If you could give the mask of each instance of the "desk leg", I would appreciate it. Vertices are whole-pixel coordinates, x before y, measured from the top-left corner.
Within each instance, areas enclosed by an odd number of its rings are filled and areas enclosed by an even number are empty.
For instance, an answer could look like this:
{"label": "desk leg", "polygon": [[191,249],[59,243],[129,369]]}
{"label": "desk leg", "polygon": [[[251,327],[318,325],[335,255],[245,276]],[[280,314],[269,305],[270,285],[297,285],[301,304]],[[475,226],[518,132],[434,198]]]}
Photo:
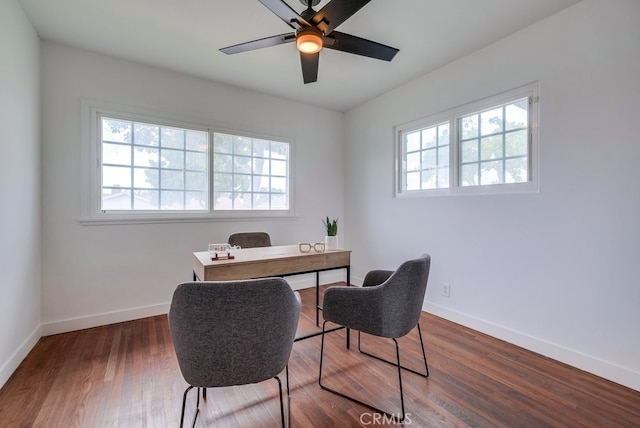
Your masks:
{"label": "desk leg", "polygon": [[319,312],[320,308],[319,303],[319,272],[316,272],[316,284],[315,289],[316,297],[315,295],[316,305],[316,326],[319,327]]}
{"label": "desk leg", "polygon": [[[350,266],[347,266],[346,269],[346,284],[347,286],[351,286],[350,281]],[[348,350],[350,347],[350,329],[347,328],[346,331],[346,346]]]}

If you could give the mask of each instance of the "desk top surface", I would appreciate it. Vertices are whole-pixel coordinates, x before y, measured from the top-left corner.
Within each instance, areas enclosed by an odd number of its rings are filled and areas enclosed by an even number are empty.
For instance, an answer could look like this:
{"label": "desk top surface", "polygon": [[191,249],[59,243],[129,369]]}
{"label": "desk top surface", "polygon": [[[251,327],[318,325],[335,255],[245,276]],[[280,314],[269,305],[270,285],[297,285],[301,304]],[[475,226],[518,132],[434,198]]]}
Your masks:
{"label": "desk top surface", "polygon": [[271,261],[281,259],[310,258],[323,257],[333,258],[338,257],[349,257],[351,250],[342,249],[330,250],[326,250],[323,252],[316,252],[312,249],[309,253],[302,253],[299,249],[298,245],[285,245],[283,246],[277,246],[241,249],[232,251],[233,259],[223,260],[212,260],[208,251],[196,252],[193,253],[196,259],[205,267],[214,266],[231,265],[256,262]]}

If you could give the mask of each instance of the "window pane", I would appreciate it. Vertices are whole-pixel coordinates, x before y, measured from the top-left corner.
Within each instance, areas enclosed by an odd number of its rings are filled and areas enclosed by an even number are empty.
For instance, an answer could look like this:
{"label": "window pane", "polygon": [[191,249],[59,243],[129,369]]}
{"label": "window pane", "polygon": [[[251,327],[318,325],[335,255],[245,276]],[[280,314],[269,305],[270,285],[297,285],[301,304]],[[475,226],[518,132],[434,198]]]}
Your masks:
{"label": "window pane", "polygon": [[421,183],[421,174],[418,170],[418,172],[410,172],[406,174],[406,189],[409,190],[418,190],[422,187],[420,187]]}
{"label": "window pane", "polygon": [[188,150],[204,152],[208,151],[208,133],[203,131],[199,131],[187,130],[185,135],[186,141],[186,149]]}
{"label": "window pane", "polygon": [[223,210],[229,210],[233,209],[231,196],[231,192],[214,192],[214,209]]}
{"label": "window pane", "polygon": [[184,141],[185,137],[184,130],[175,128],[162,127],[161,130],[160,141],[162,147],[166,148],[185,149]]}
{"label": "window pane", "polygon": [[416,152],[414,153],[408,154],[406,158],[406,171],[412,171],[419,170],[421,167],[421,156],[420,152]]}
{"label": "window pane", "polygon": [[285,193],[287,190],[287,182],[286,178],[280,177],[275,177],[271,179],[271,190],[272,192]]}
{"label": "window pane", "polygon": [[460,186],[474,186],[479,184],[478,179],[478,164],[471,164],[469,165],[462,165],[461,169]]}
{"label": "window pane", "polygon": [[206,191],[208,187],[207,178],[207,174],[200,172],[186,172],[185,177],[186,182],[184,187],[189,190],[197,190]]}
{"label": "window pane", "polygon": [[435,170],[426,170],[422,172],[422,177],[421,175],[422,181],[422,189],[432,189],[437,188],[437,176],[435,172]]}
{"label": "window pane", "polygon": [[445,188],[449,187],[449,168],[440,168],[439,167],[437,176],[438,182],[438,187],[441,188]]}
{"label": "window pane", "polygon": [[250,138],[239,136],[233,136],[233,153],[237,155],[241,155],[250,156],[252,155],[252,142]]}
{"label": "window pane", "polygon": [[449,124],[447,123],[438,126],[438,146],[449,145]]}
{"label": "window pane", "polygon": [[142,148],[136,147],[134,154],[134,166],[150,166],[157,167],[159,164],[159,150],[155,148]]}
{"label": "window pane", "polygon": [[103,172],[102,177],[102,185],[105,187],[118,187],[127,188],[131,187],[131,168],[127,167],[104,166],[102,169]]}
{"label": "window pane", "polygon": [[236,174],[235,176],[234,174],[234,184],[233,189],[237,191],[248,192],[252,191],[251,184],[251,176],[249,175],[240,175]]}
{"label": "window pane", "polygon": [[215,173],[214,178],[215,187],[217,192],[230,192],[233,188],[233,174]]}
{"label": "window pane", "polygon": [[184,209],[184,192],[180,191],[174,191],[162,190],[160,195],[161,201],[160,208],[163,210],[180,210]]}
{"label": "window pane", "polygon": [[481,163],[481,169],[480,184],[487,185],[503,183],[503,174],[502,161],[493,161],[491,162],[487,162]]}
{"label": "window pane", "polygon": [[219,172],[226,172],[231,173],[233,170],[233,156],[229,155],[214,154],[214,171]]}
{"label": "window pane", "polygon": [[470,141],[465,141],[461,143],[461,162],[465,163],[472,162],[477,162],[479,153],[478,152],[478,140],[468,140]]}
{"label": "window pane", "polygon": [[289,160],[289,144],[280,142],[271,141],[271,158],[278,159]]}
{"label": "window pane", "polygon": [[449,149],[448,145],[438,149],[438,166],[442,167],[443,166],[448,166],[449,164]]}
{"label": "window pane", "polygon": [[518,129],[522,128],[526,128],[528,123],[528,98],[524,98],[520,100],[510,104],[506,105],[505,109],[506,121],[506,130]]}
{"label": "window pane", "polygon": [[422,151],[423,155],[423,164],[422,168],[424,169],[429,168],[435,168],[437,165],[437,152],[435,149],[433,149]]}
{"label": "window pane", "polygon": [[146,190],[144,191],[136,191],[133,200],[133,210],[155,210],[159,209],[159,191],[155,190]]}
{"label": "window pane", "polygon": [[192,152],[186,152],[186,162],[185,169],[192,171],[201,171],[206,173],[208,169],[207,155],[206,153]]}
{"label": "window pane", "polygon": [[472,138],[478,138],[478,116],[479,115],[475,114],[470,116],[464,117],[460,120],[460,134],[464,140]]}
{"label": "window pane", "polygon": [[255,194],[254,192],[253,197],[253,209],[258,209],[265,210],[269,209],[270,205],[270,197],[268,193],[264,194]]}
{"label": "window pane", "polygon": [[216,153],[233,154],[233,147],[232,136],[227,134],[215,133],[214,136],[214,152]]}
{"label": "window pane", "polygon": [[123,190],[118,188],[116,189],[111,189],[103,188],[102,195],[102,203],[101,210],[131,210],[131,194],[129,189]]}
{"label": "window pane", "polygon": [[269,174],[269,170],[270,160],[261,157],[259,158],[253,158],[252,172],[255,174]]}
{"label": "window pane", "polygon": [[233,193],[233,210],[248,210],[252,209],[252,200],[251,193]]}
{"label": "window pane", "polygon": [[525,182],[529,180],[528,171],[528,165],[526,156],[521,158],[509,159],[505,161],[505,183],[516,183]]}
{"label": "window pane", "polygon": [[253,176],[253,183],[252,188],[251,190],[255,192],[264,191],[270,191],[269,178],[269,176]]}
{"label": "window pane", "polygon": [[192,210],[208,210],[208,201],[207,192],[196,192],[190,191],[186,193],[186,208]]}
{"label": "window pane", "polygon": [[287,174],[287,161],[273,160],[271,162],[271,172],[270,170],[271,175],[280,176],[286,176]]}
{"label": "window pane", "polygon": [[161,151],[162,163],[163,168],[177,169],[184,170],[184,159],[185,151],[176,150],[164,149]]}
{"label": "window pane", "polygon": [[159,188],[159,170],[155,169],[134,168],[134,187],[139,188],[153,188],[155,189]]}
{"label": "window pane", "polygon": [[103,143],[102,146],[102,164],[131,165],[131,146],[127,145]]}
{"label": "window pane", "polygon": [[418,132],[413,132],[405,135],[405,152],[412,152],[420,150],[420,133]]}
{"label": "window pane", "polygon": [[502,132],[503,126],[502,107],[501,107],[480,113],[480,127],[482,136],[492,134],[498,132]]}
{"label": "window pane", "polygon": [[435,147],[437,143],[437,135],[436,133],[437,127],[432,127],[422,131],[422,148],[425,149],[433,147]]}
{"label": "window pane", "polygon": [[134,144],[142,146],[156,147],[160,146],[159,145],[160,126],[138,123],[134,123]]}
{"label": "window pane", "polygon": [[526,130],[507,133],[505,136],[506,140],[505,143],[506,147],[505,148],[507,157],[527,155],[528,151],[528,145],[527,136],[528,134]]}
{"label": "window pane", "polygon": [[244,156],[235,156],[234,159],[233,173],[252,173],[252,158]]}
{"label": "window pane", "polygon": [[116,142],[128,144],[131,144],[131,123],[127,121],[123,121],[112,119],[102,118],[102,141],[109,142]]}
{"label": "window pane", "polygon": [[481,160],[498,159],[504,157],[503,152],[502,135],[495,135],[497,136],[486,137],[481,139]]}
{"label": "window pane", "polygon": [[288,208],[288,199],[285,194],[272,194],[271,197],[271,209],[274,210],[274,209],[281,210],[287,210]]}
{"label": "window pane", "polygon": [[[163,189],[184,189],[184,173],[181,171],[161,170],[160,179],[160,187]],[[164,207],[164,201],[163,204]]]}
{"label": "window pane", "polygon": [[269,154],[270,146],[269,141],[265,140],[254,139],[253,146],[253,156],[260,157],[269,157],[270,153]]}

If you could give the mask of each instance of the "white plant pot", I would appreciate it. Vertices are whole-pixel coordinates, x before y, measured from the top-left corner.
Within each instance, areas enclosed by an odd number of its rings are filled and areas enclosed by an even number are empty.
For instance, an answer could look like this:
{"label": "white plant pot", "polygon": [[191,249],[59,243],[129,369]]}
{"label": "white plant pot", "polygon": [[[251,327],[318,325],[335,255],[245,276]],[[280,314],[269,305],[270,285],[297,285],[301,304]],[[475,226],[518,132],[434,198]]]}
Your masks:
{"label": "white plant pot", "polygon": [[325,236],[325,249],[328,250],[335,250],[339,248],[339,244],[338,237],[336,236]]}

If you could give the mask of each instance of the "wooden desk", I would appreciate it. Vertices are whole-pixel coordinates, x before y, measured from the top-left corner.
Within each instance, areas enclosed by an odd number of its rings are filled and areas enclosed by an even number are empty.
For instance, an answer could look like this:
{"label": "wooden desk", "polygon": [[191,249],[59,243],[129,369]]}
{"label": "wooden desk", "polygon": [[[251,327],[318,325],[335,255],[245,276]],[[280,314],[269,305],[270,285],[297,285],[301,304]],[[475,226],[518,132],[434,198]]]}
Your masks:
{"label": "wooden desk", "polygon": [[[215,281],[250,279],[268,277],[277,277],[311,273],[316,273],[316,326],[319,326],[319,272],[337,269],[346,269],[346,283],[350,286],[350,257],[351,251],[343,249],[329,250],[319,253],[312,250],[308,253],[300,253],[298,245],[279,246],[250,248],[233,251],[234,259],[213,261],[208,251],[194,252],[193,264],[194,280]],[[313,337],[315,333],[304,338]]]}

